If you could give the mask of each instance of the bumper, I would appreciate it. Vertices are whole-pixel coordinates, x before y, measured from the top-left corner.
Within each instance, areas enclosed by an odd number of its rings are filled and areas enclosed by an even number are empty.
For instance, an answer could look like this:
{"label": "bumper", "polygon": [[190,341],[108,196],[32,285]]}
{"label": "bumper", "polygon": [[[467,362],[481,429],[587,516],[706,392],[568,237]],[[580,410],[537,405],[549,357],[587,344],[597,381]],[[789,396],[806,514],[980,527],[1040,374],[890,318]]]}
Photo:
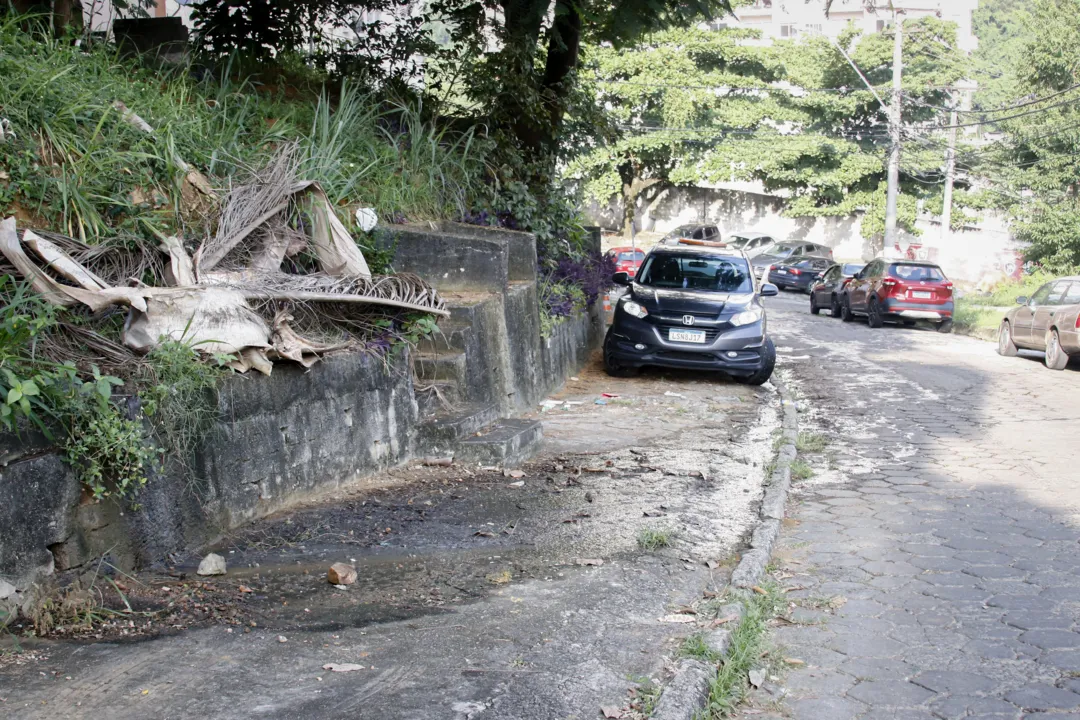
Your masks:
{"label": "bumper", "polygon": [[1059,338],[1062,350],[1069,355],[1073,355],[1080,354],[1080,331],[1077,330],[1059,329]]}
{"label": "bumper", "polygon": [[887,315],[904,319],[940,321],[953,318],[954,303],[932,304],[907,303],[889,299],[884,302],[884,310]]}
{"label": "bumper", "polygon": [[764,367],[765,319],[745,326],[723,330],[711,341],[701,344],[670,341],[666,339],[667,328],[620,315],[617,324],[612,326],[605,343],[605,352],[620,365],[627,367],[641,367],[648,366],[722,371],[734,375],[750,375]]}
{"label": "bumper", "polygon": [[782,289],[797,289],[804,290],[808,288],[811,283],[810,276],[801,276],[781,275],[774,272],[769,274],[763,281],[771,283]]}

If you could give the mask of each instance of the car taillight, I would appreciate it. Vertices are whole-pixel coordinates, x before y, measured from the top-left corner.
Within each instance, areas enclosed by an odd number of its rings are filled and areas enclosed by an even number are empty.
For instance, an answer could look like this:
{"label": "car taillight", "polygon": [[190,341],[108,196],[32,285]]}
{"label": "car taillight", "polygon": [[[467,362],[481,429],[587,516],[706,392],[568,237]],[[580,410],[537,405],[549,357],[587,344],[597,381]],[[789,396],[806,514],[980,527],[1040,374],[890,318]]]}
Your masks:
{"label": "car taillight", "polygon": [[953,283],[947,281],[945,282],[944,282],[942,287],[951,294],[953,291],[954,287]]}
{"label": "car taillight", "polygon": [[801,271],[799,269],[795,268],[790,268],[790,273],[794,275],[801,275]]}
{"label": "car taillight", "polygon": [[895,279],[887,278],[882,281],[882,286],[891,288],[900,285]]}
{"label": "car taillight", "polygon": [[1078,315],[1077,319],[1074,325],[1074,328],[1080,330],[1080,315]]}

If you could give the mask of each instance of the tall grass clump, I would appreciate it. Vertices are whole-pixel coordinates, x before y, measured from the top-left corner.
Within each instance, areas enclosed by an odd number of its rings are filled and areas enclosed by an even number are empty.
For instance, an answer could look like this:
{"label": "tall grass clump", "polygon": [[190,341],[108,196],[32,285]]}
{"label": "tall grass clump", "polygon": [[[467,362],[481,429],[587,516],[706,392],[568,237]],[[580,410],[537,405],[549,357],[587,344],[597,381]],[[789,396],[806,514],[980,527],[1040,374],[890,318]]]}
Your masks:
{"label": "tall grass clump", "polygon": [[[160,70],[120,56],[113,48],[99,43],[85,50],[51,38],[48,32],[28,32],[25,19],[0,15],[0,118],[6,119],[4,141],[0,143],[0,213],[18,215],[21,225],[55,230],[91,243],[113,234],[186,231],[188,237],[200,235],[199,217],[184,218],[179,211],[182,175],[175,160],[182,158],[224,188],[237,172],[259,166],[280,143],[294,140],[302,147],[305,177],[320,182],[347,222],[354,207],[373,207],[386,219],[435,220],[461,217],[482,189],[483,149],[472,131],[452,132],[426,113],[419,101],[394,103],[377,97],[356,84],[344,84],[339,92],[295,98],[279,90],[235,77],[229,64],[196,77],[187,66]],[[114,103],[120,101],[155,129],[150,135],[126,122]]]}

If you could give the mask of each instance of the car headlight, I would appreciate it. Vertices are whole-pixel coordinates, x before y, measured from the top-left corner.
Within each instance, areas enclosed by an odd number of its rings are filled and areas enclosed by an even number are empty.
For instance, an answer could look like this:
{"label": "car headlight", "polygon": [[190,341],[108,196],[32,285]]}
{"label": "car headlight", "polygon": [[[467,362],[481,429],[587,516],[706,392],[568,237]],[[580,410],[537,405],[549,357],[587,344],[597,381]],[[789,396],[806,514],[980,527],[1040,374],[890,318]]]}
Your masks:
{"label": "car headlight", "polygon": [[627,301],[623,303],[623,310],[627,313],[637,318],[642,319],[648,315],[648,311],[644,307],[637,303],[632,301]]}
{"label": "car headlight", "polygon": [[761,307],[754,307],[733,315],[729,322],[735,326],[741,326],[753,323],[761,319],[763,313]]}

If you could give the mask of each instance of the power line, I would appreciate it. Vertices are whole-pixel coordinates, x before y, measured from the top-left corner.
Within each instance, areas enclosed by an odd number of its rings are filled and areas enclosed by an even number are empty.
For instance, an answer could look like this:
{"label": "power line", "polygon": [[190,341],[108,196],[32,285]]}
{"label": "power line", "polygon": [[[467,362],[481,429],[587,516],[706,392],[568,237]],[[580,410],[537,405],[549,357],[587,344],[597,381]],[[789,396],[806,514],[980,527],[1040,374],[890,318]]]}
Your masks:
{"label": "power line", "polygon": [[837,88],[808,88],[794,85],[790,88],[784,88],[772,86],[765,86],[743,87],[731,85],[691,85],[660,83],[650,83],[627,80],[614,80],[595,77],[594,81],[605,84],[617,84],[653,88],[700,90],[754,91],[777,92],[792,94],[799,92],[863,93],[868,91],[854,86]]}
{"label": "power line", "polygon": [[[958,114],[984,115],[989,113],[1008,112],[1044,102],[1072,91],[1080,87],[1080,83],[1076,83],[1064,89],[1042,97],[1036,98],[1013,104],[1001,106],[996,108],[988,109],[957,110]],[[916,100],[909,95],[909,99],[914,103],[948,112],[950,108],[934,105]]]}

